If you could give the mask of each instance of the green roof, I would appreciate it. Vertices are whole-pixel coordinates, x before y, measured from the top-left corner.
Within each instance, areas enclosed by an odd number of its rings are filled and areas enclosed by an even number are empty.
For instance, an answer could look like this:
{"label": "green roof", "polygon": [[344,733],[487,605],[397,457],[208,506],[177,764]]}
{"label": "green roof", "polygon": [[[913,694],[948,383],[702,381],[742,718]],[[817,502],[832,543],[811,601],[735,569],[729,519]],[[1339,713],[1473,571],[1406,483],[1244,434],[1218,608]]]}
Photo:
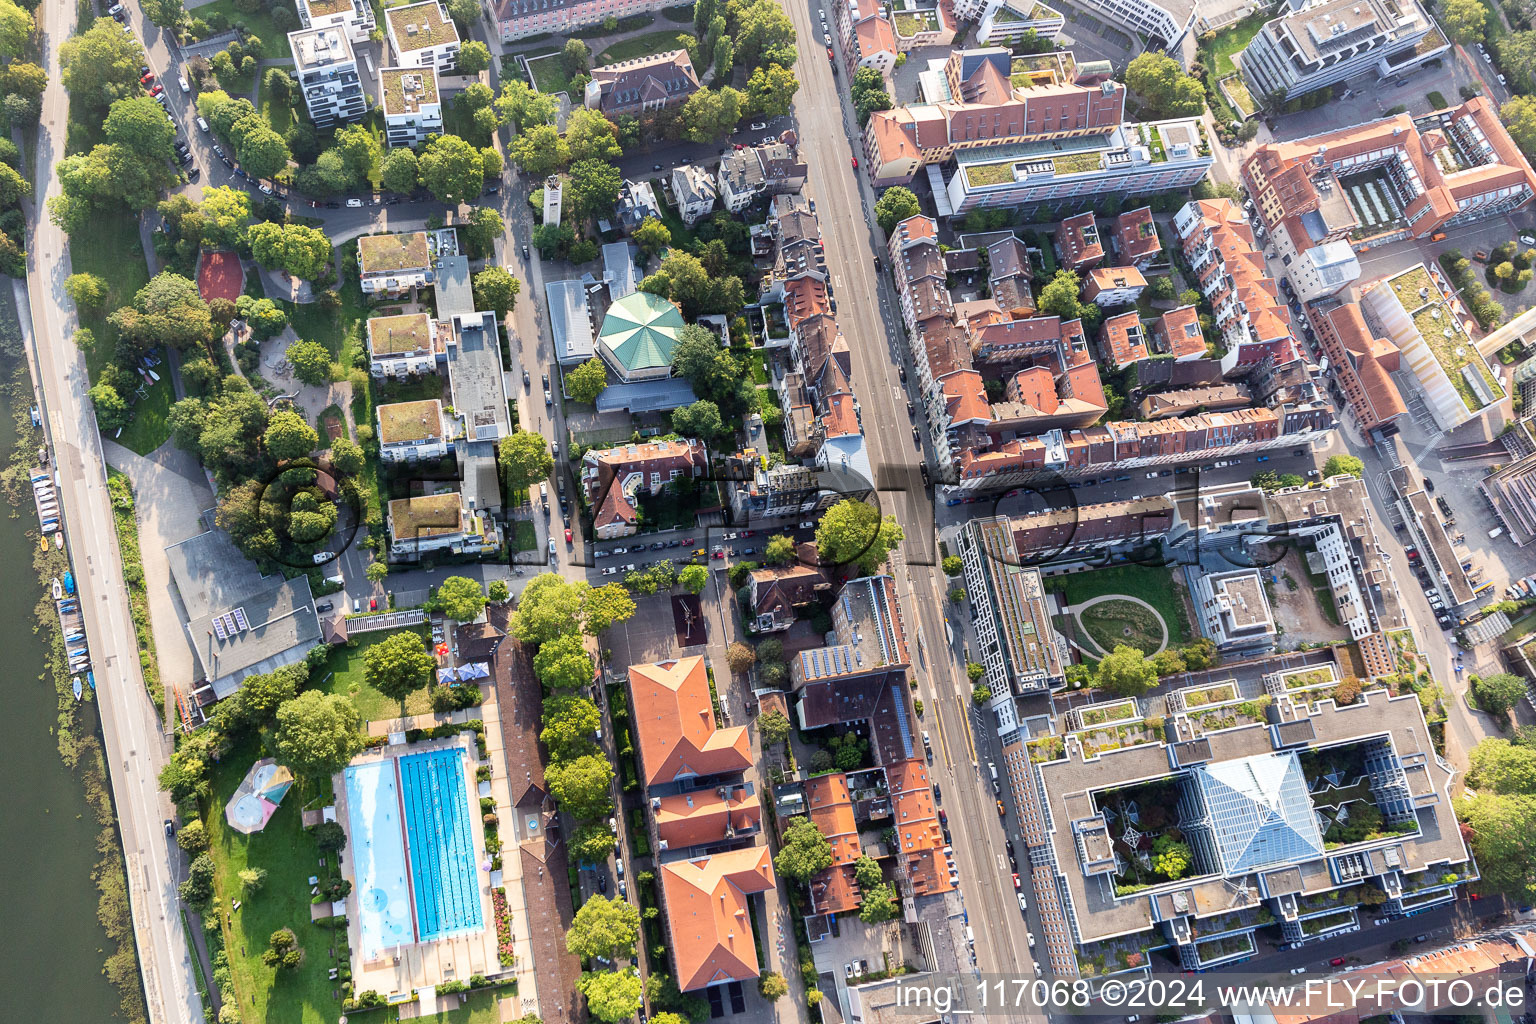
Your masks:
{"label": "green roof", "polygon": [[669,300],[645,291],[636,291],[612,304],[606,314],[597,340],[618,364],[616,368],[626,375],[643,370],[669,366],[679,333],[685,324],[679,308]]}

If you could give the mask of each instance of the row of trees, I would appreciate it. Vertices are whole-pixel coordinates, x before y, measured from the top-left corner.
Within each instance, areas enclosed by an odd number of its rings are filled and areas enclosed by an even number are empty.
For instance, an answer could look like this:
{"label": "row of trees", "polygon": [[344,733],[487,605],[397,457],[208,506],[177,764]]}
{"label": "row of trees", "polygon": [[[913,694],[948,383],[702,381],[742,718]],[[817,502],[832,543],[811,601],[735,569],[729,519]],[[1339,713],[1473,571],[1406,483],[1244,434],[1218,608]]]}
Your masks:
{"label": "row of trees", "polygon": [[1475,796],[1458,798],[1454,807],[1477,860],[1484,885],[1506,894],[1522,905],[1536,899],[1536,728],[1525,726],[1516,731],[1514,739],[1490,738],[1479,742],[1470,753],[1468,783]]}

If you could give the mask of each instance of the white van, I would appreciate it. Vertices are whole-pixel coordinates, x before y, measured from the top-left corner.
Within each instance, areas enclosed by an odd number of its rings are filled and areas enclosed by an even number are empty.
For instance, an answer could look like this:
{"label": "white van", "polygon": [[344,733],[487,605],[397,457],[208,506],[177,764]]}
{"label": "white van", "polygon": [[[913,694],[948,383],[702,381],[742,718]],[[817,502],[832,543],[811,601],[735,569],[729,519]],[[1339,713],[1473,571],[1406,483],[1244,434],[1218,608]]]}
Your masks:
{"label": "white van", "polygon": [[191,93],[189,82],[185,74],[183,74],[178,77],[178,84],[180,89],[183,94]]}
{"label": "white van", "polygon": [[196,119],[196,123],[200,131],[207,133],[210,131],[209,125],[205,118],[199,115]]}

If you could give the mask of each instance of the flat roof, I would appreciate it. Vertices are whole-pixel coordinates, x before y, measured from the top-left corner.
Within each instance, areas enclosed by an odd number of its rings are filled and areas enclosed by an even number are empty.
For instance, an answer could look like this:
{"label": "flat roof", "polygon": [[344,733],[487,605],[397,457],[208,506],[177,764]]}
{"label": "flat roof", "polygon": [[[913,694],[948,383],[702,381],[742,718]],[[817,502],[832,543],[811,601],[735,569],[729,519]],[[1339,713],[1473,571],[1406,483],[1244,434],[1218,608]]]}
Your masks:
{"label": "flat roof", "polygon": [[425,312],[372,318],[367,321],[367,333],[370,352],[375,357],[407,354],[431,351],[431,320]]}
{"label": "flat roof", "polygon": [[448,365],[454,412],[465,421],[467,439],[472,442],[494,442],[510,433],[510,419],[500,354],[500,342],[496,317],[493,311],[454,315],[452,323],[455,343],[448,346]]}
{"label": "flat roof", "polygon": [[379,424],[378,442],[382,445],[415,442],[445,438],[445,430],[442,404],[438,399],[380,405],[375,409]]}
{"label": "flat roof", "polygon": [[463,532],[463,504],[459,492],[449,492],[441,494],[394,499],[388,505],[391,533],[396,540],[408,538],[420,540]]}
{"label": "flat roof", "polygon": [[559,362],[564,363],[586,360],[595,353],[594,338],[585,287],[578,278],[546,282],[546,296],[551,328]]}
{"label": "flat roof", "polygon": [[439,95],[435,69],[428,67],[411,68],[385,68],[380,70],[380,88],[385,115],[419,114],[422,104],[439,104]]}
{"label": "flat roof", "polygon": [[386,9],[385,14],[393,41],[399,51],[409,52],[451,42],[457,42],[459,38],[456,27],[434,0],[426,2]]}
{"label": "flat roof", "polygon": [[322,67],[338,63],[355,62],[355,56],[350,43],[344,34],[334,27],[323,27],[295,31],[287,35],[297,68],[301,70],[312,67]]}
{"label": "flat roof", "polygon": [[597,398],[596,411],[601,412],[625,410],[633,413],[667,411],[691,404],[698,399],[689,382],[682,378],[671,377],[630,383],[610,383]]}
{"label": "flat roof", "polygon": [[364,235],[358,238],[359,272],[364,275],[399,273],[410,270],[426,270],[431,266],[426,231],[417,231],[399,234]]}
{"label": "flat roof", "polygon": [[438,316],[445,321],[476,312],[469,272],[468,259],[461,255],[443,255],[438,259],[435,286],[435,293]]}

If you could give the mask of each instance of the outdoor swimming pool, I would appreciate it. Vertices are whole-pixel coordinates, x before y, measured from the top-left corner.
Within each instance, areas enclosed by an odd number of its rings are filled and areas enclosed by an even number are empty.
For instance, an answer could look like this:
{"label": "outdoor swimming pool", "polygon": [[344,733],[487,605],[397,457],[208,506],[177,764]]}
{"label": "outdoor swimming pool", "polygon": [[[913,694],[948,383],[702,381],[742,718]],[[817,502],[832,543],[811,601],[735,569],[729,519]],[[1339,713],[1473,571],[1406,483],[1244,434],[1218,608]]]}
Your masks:
{"label": "outdoor swimming pool", "polygon": [[350,841],[348,851],[352,857],[358,904],[362,959],[376,960],[388,947],[416,942],[412,924],[404,840],[399,818],[400,808],[394,759],[387,759],[347,767],[345,775]]}
{"label": "outdoor swimming pool", "polygon": [[402,798],[415,899],[415,917],[419,940],[424,941],[452,932],[479,927],[483,924],[462,749],[454,748],[409,755],[399,758]]}

